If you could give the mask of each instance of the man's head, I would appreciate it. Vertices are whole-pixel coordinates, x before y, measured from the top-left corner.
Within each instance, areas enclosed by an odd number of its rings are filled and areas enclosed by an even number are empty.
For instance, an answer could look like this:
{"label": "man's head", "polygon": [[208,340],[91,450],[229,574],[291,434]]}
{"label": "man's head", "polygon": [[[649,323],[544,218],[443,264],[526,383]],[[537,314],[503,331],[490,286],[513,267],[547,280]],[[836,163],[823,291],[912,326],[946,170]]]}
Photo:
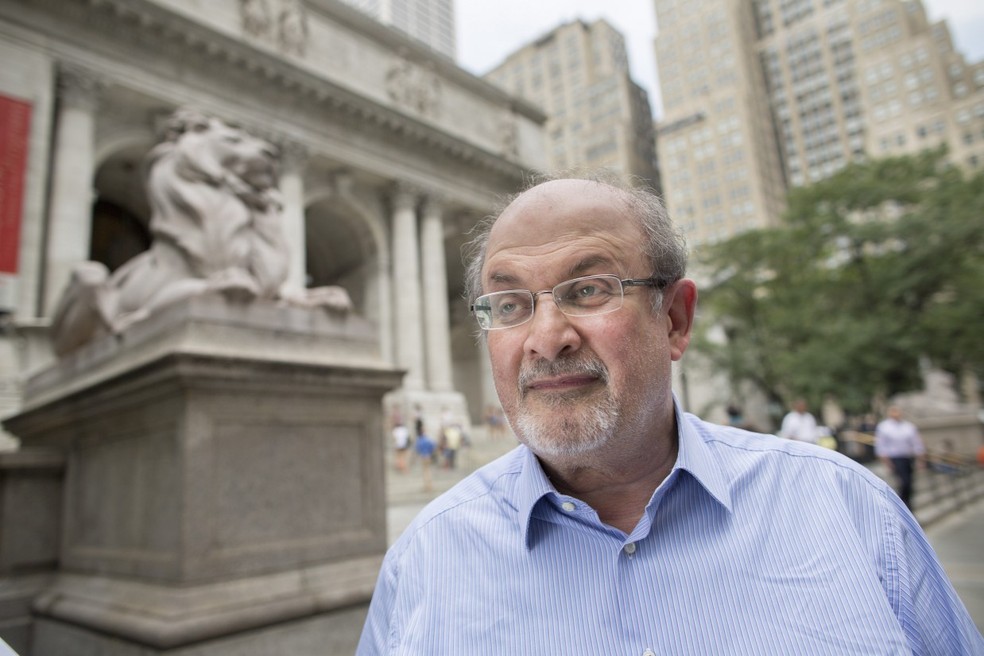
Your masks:
{"label": "man's head", "polygon": [[888,407],[886,413],[888,417],[892,419],[897,421],[901,420],[903,415],[902,408],[898,405],[893,404]]}
{"label": "man's head", "polygon": [[793,401],[793,408],[795,412],[802,414],[807,412],[808,406],[806,400],[802,398],[799,398]]}
{"label": "man's head", "polygon": [[[540,183],[515,198],[473,242],[473,259],[468,268],[468,285],[471,302],[483,294],[515,290],[538,292],[532,318],[521,324],[488,331],[487,338],[495,384],[506,415],[518,437],[543,458],[576,459],[608,444],[613,437],[630,434],[651,438],[672,427],[671,361],[679,359],[688,345],[697,291],[691,281],[684,279],[687,249],[655,194],[600,180],[560,179]],[[653,280],[653,286],[625,286],[623,303],[613,311],[589,316],[573,316],[560,310],[550,289],[570,279],[611,273],[616,279],[612,293],[618,295],[619,280]],[[576,292],[596,293],[594,286]]]}

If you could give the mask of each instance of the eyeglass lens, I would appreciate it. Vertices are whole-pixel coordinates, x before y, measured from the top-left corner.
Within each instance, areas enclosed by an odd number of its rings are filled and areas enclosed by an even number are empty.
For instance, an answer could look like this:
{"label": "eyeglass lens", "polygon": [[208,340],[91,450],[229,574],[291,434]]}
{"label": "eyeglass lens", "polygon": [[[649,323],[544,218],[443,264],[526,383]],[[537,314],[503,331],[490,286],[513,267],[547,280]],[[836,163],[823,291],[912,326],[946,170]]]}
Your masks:
{"label": "eyeglass lens", "polygon": [[[605,313],[619,309],[622,305],[623,293],[622,283],[617,276],[609,274],[593,275],[562,282],[549,291],[554,301],[563,313],[574,316],[586,316]],[[516,326],[530,320],[533,315],[536,296],[547,291],[534,293],[527,290],[509,290],[480,296],[472,308],[481,327],[486,330]]]}

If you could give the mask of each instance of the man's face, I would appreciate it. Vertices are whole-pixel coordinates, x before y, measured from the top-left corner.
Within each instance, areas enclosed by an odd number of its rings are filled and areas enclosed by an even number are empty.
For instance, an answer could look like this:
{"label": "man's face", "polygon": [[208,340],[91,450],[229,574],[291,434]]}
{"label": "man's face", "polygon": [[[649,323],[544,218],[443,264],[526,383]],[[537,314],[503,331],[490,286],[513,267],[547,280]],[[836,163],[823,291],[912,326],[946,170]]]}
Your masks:
{"label": "man's face", "polygon": [[[583,317],[568,317],[559,311],[550,294],[539,295],[533,319],[522,325],[488,332],[488,343],[495,385],[505,413],[518,437],[541,457],[570,457],[594,451],[622,433],[650,434],[664,424],[667,412],[672,413],[670,361],[680,357],[687,344],[695,294],[685,292],[687,321],[674,320],[666,305],[657,315],[652,312],[652,291],[648,288],[627,288],[623,307],[612,313]],[[642,251],[643,234],[636,220],[627,216],[625,202],[619,191],[605,185],[581,180],[558,180],[534,188],[509,205],[492,229],[481,276],[484,293],[514,289],[544,290],[575,277],[596,274],[614,274],[622,278],[648,278],[653,272]],[[664,301],[676,306],[672,301],[681,283],[668,289]],[[685,280],[681,287],[692,292],[693,284]]]}

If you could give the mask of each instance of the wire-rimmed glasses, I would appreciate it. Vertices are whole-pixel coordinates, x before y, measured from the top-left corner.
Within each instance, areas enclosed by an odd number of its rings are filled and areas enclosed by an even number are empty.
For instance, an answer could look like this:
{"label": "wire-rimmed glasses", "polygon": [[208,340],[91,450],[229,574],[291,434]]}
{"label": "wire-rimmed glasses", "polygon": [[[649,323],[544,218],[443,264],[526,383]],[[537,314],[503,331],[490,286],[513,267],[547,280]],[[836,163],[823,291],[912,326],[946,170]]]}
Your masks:
{"label": "wire-rimmed glasses", "polygon": [[600,274],[580,277],[560,283],[551,289],[534,292],[523,289],[518,289],[494,292],[478,297],[470,307],[481,329],[488,331],[518,326],[532,320],[537,296],[549,293],[560,311],[566,315],[579,317],[604,314],[616,311],[622,307],[624,298],[624,287],[634,286],[665,287],[666,281],[656,277],[641,279],[621,279],[615,274]]}

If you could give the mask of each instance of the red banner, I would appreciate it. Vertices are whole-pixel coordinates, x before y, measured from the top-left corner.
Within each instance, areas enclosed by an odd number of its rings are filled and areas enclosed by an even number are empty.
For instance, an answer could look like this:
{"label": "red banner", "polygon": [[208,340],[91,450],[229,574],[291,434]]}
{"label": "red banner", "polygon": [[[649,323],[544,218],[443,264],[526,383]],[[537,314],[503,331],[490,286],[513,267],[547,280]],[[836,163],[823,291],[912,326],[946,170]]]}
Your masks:
{"label": "red banner", "polygon": [[22,217],[24,182],[25,177],[31,113],[31,104],[25,101],[0,95],[0,273],[17,273]]}

